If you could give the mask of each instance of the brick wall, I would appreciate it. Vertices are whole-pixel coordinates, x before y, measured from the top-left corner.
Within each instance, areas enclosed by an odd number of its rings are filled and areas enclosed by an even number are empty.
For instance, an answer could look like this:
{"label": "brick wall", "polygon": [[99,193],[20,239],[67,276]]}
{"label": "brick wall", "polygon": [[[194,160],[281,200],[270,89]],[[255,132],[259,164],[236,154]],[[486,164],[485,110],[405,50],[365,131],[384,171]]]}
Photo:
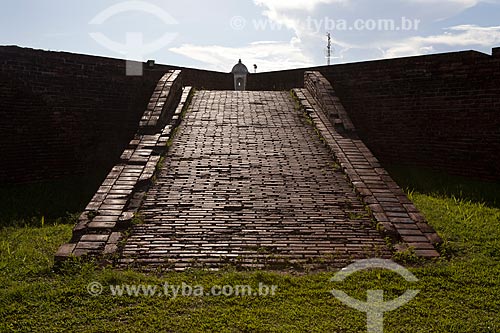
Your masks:
{"label": "brick wall", "polygon": [[0,182],[20,182],[56,178],[64,175],[84,173],[98,169],[107,169],[112,166],[135,131],[152,91],[159,77],[156,73],[147,74],[143,77],[128,77],[124,75],[124,62],[112,59],[53,52],[48,52],[12,47],[0,47],[0,86],[1,92],[0,115],[0,154],[2,158],[0,169]]}
{"label": "brick wall", "polygon": [[304,76],[304,86],[318,105],[319,108],[323,110],[334,127],[339,133],[352,132],[356,131],[353,124],[339,99],[328,80],[319,72],[315,71],[307,71]]}
{"label": "brick wall", "polygon": [[[103,176],[114,165],[136,131],[141,117],[158,80],[167,70],[175,67],[158,65],[153,70],[146,69],[143,77],[126,77],[124,60],[57,52],[50,52],[10,46],[0,47],[0,155],[2,159],[0,166],[0,184],[52,179],[67,175],[80,174],[102,170]],[[189,69],[183,72],[184,84],[211,89],[232,89],[232,74]]]}
{"label": "brick wall", "polygon": [[333,85],[336,92],[364,142],[383,163],[427,167],[453,174],[488,180],[500,180],[500,85],[500,52],[495,48],[492,56],[472,51],[329,66],[270,73],[252,74],[249,78],[249,89],[288,89],[299,85],[299,81],[305,71],[318,69]]}
{"label": "brick wall", "polygon": [[385,164],[395,164],[428,167],[454,174],[489,180],[500,180],[500,58],[470,51],[464,52],[335,66],[323,70],[323,74],[332,82],[336,92],[350,116],[360,136],[377,157]]}
{"label": "brick wall", "polygon": [[[494,48],[494,57],[472,51],[320,67],[249,75],[248,86],[249,90],[286,90],[296,87],[303,87],[303,75],[305,70],[318,70],[329,79],[360,135],[367,145],[384,164],[400,164],[429,167],[455,174],[485,179],[500,180],[500,110],[500,52]],[[0,166],[0,183],[55,178],[65,175],[83,173],[100,168],[105,172],[114,164],[136,130],[140,118],[157,81],[167,70],[179,67],[158,65],[152,70],[147,69],[143,77],[125,77],[125,62],[121,60],[57,52],[50,52],[14,47],[0,47]],[[199,89],[232,90],[233,86],[232,74],[183,68],[183,83]]]}
{"label": "brick wall", "polygon": [[275,72],[254,73],[250,73],[247,78],[247,90],[269,90],[273,91],[278,90],[290,90],[294,88],[303,88],[304,82],[304,72],[311,70],[318,70],[319,66],[318,68],[288,70]]}
{"label": "brick wall", "polygon": [[204,89],[209,90],[234,90],[234,76],[230,73],[223,73],[219,72],[209,71],[187,68],[181,68],[183,73],[183,84],[186,86],[191,86],[196,88],[200,90]]}

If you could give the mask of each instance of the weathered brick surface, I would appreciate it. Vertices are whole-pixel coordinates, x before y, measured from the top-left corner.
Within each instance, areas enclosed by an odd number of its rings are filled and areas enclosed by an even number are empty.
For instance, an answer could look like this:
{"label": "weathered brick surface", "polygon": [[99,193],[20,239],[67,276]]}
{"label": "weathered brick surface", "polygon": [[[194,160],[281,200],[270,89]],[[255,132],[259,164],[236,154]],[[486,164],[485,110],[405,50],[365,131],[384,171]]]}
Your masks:
{"label": "weathered brick surface", "polygon": [[345,65],[326,70],[324,74],[334,86],[336,92],[349,114],[359,133],[360,137],[380,160],[385,164],[408,165],[414,167],[426,167],[468,177],[500,181],[500,97],[500,58],[474,52],[461,52],[433,56],[396,59],[385,62],[370,62],[354,65]]}
{"label": "weathered brick surface", "polygon": [[375,155],[385,165],[392,164],[425,167],[467,177],[500,181],[500,112],[500,60],[498,49],[493,49],[493,56],[473,51],[469,51],[355,63],[266,73],[249,74],[247,88],[252,90],[289,89],[303,87],[303,72],[315,70],[319,71],[333,84],[336,93],[348,113],[360,136]]}
{"label": "weathered brick surface", "polygon": [[[500,180],[500,117],[498,111],[500,104],[500,58],[496,47],[493,56],[471,51],[376,61],[265,73],[249,74],[247,88],[253,90],[285,90],[303,86],[304,71],[319,70],[335,86],[335,90],[361,137],[382,163],[428,167],[464,176],[493,180]],[[126,77],[124,60],[13,47],[0,46],[0,115],[4,121],[0,123],[0,154],[4,162],[0,166],[0,182],[21,182],[47,179],[108,169],[114,165],[134,133],[148,99],[158,79],[169,69],[177,69],[173,66],[158,65],[153,69],[145,68],[144,77]],[[233,89],[233,79],[231,74],[183,68],[183,84],[203,89]]]}
{"label": "weathered brick surface", "polygon": [[356,190],[368,206],[378,224],[378,228],[395,242],[401,242],[403,248],[413,248],[416,254],[423,257],[435,257],[440,256],[433,246],[441,241],[435,231],[426,223],[424,218],[404,193],[388,174],[357,135],[354,127],[347,133],[344,128],[340,131],[336,128],[335,120],[330,118],[332,108],[338,108],[338,105],[331,105],[317,99],[324,98],[325,94],[317,94],[316,91],[323,90],[334,94],[333,89],[320,85],[330,85],[319,72],[305,72],[305,86],[313,89],[312,93],[307,89],[293,89],[304,110],[311,118],[315,126],[335,155],[337,160],[353,184]]}
{"label": "weathered brick surface", "polygon": [[342,131],[353,131],[355,128],[335,92],[326,78],[321,75],[317,75],[318,72],[305,72],[304,86],[312,96],[319,104],[322,109],[327,111],[327,115],[334,126]]}
{"label": "weathered brick surface", "polygon": [[135,213],[140,206],[145,194],[152,182],[160,157],[167,151],[167,143],[173,131],[180,123],[180,117],[185,107],[191,92],[191,87],[181,88],[179,82],[180,71],[172,71],[166,73],[159,81],[156,89],[151,98],[150,104],[153,108],[145,110],[143,118],[148,121],[141,121],[138,131],[126,150],[122,154],[120,162],[113,167],[80,217],[78,223],[73,230],[73,234],[69,244],[62,245],[55,257],[57,262],[65,260],[71,256],[77,256],[90,255],[94,256],[109,255],[117,251],[121,232],[129,229]]}
{"label": "weathered brick surface", "polygon": [[172,105],[177,104],[179,99],[182,85],[179,76],[181,72],[179,69],[174,71],[170,71],[160,79],[149,103],[147,109],[144,113],[139,124],[139,133],[144,134],[157,133],[160,129],[164,127],[166,119],[170,119],[175,108],[172,108]]}
{"label": "weathered brick surface", "polygon": [[55,52],[47,52],[11,47],[0,47],[0,146],[0,155],[3,161],[0,167],[0,183],[45,180],[70,175],[100,172],[108,170],[115,164],[127,143],[136,131],[138,123],[156,83],[163,73],[147,73],[142,77],[126,77],[125,72],[125,62],[119,60]]}
{"label": "weathered brick surface", "polygon": [[[54,52],[9,46],[0,46],[0,138],[0,154],[3,162],[0,166],[0,183],[13,183],[52,179],[69,175],[102,173],[102,177],[118,160],[123,150],[136,130],[155,85],[167,70],[181,68],[159,65],[152,69],[145,67],[143,76],[138,77],[126,76],[126,60],[60,52]],[[233,89],[233,79],[232,74],[192,69],[183,69],[183,85],[209,89]]]}
{"label": "weathered brick surface", "polygon": [[302,114],[296,111],[290,95],[285,92],[267,92],[201,91],[196,94],[155,184],[148,192],[140,212],[144,217],[144,224],[133,226],[132,233],[123,250],[121,264],[179,269],[196,266],[215,267],[230,263],[243,267],[275,267],[284,268],[296,265],[318,267],[338,267],[353,259],[377,256],[390,257],[383,238],[373,225],[363,205],[343,173],[336,169],[335,162],[328,148],[322,144],[312,127],[306,123]]}

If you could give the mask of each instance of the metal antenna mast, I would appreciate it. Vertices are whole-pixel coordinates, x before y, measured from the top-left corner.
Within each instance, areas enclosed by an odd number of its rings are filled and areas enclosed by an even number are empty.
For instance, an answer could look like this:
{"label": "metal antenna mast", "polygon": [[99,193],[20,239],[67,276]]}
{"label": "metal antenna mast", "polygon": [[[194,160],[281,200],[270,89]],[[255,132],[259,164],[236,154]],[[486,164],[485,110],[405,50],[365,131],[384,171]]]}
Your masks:
{"label": "metal antenna mast", "polygon": [[331,63],[331,35],[328,31],[327,36],[328,40],[327,49],[327,61],[328,67]]}

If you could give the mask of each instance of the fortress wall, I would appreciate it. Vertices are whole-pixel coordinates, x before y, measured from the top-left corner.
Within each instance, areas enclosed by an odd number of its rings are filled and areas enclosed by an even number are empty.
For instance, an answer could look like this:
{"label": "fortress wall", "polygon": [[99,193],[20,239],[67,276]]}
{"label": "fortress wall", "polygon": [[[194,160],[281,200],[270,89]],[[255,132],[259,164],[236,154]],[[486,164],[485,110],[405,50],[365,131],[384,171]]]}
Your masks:
{"label": "fortress wall", "polygon": [[[360,136],[382,163],[428,167],[453,174],[489,180],[500,180],[500,52],[494,48],[494,56],[471,51],[309,68],[249,75],[247,87],[251,90],[286,90],[296,87],[303,87],[303,73],[307,70],[319,70],[331,83],[357,129]],[[58,52],[51,52],[6,46],[0,48],[0,154],[2,161],[0,168],[0,183],[27,182],[103,170],[104,174],[114,165],[136,130],[140,118],[157,81],[169,69],[179,68],[174,66],[157,65],[152,69],[146,68],[142,77],[125,76],[125,64],[123,60]],[[199,89],[228,90],[233,88],[232,74],[183,68],[183,83]]]}
{"label": "fortress wall", "polygon": [[66,175],[84,173],[112,167],[135,132],[138,123],[159,77],[159,73],[147,73],[142,77],[126,77],[125,72],[125,62],[113,59],[55,52],[49,52],[13,47],[0,47],[0,118],[0,135],[2,163],[0,169],[0,183],[11,182],[23,182],[56,178]]}
{"label": "fortress wall", "polygon": [[[168,70],[176,67],[158,65],[151,69],[145,69],[143,76],[134,77],[125,75],[125,60],[58,52],[53,52],[8,46],[1,46],[0,51],[0,153],[2,160],[0,167],[0,183],[14,183],[53,179],[69,175],[92,173],[99,169],[105,175],[116,162],[134,134],[158,79]],[[190,69],[183,70],[184,84],[207,89],[232,89],[232,76],[228,73],[220,73]]]}
{"label": "fortress wall", "polygon": [[452,174],[487,180],[500,180],[500,82],[500,49],[493,49],[493,56],[472,51],[364,62],[258,74],[252,74],[249,78],[249,88],[262,90],[287,89],[298,86],[305,70],[319,70],[331,83],[353,122],[360,136],[381,162],[387,165],[404,165],[426,167]]}
{"label": "fortress wall", "polygon": [[364,142],[383,163],[425,167],[453,174],[487,180],[500,180],[500,57],[494,57],[471,51],[438,55],[334,66],[323,70],[324,75],[328,78],[351,118]]}

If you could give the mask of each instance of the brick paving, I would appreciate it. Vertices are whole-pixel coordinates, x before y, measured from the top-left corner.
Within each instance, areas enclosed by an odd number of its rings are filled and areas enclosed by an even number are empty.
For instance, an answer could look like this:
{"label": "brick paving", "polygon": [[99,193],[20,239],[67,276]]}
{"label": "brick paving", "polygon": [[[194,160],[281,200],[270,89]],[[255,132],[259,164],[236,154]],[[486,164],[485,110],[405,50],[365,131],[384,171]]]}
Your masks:
{"label": "brick paving", "polygon": [[211,268],[230,264],[242,267],[279,268],[339,268],[354,259],[372,257],[390,257],[390,253],[348,180],[335,162],[331,152],[320,140],[313,128],[295,108],[294,101],[288,92],[236,91],[201,91],[196,93],[171,147],[155,183],[148,193],[140,211],[145,223],[134,225],[122,251],[119,265],[182,270],[194,266]]}

